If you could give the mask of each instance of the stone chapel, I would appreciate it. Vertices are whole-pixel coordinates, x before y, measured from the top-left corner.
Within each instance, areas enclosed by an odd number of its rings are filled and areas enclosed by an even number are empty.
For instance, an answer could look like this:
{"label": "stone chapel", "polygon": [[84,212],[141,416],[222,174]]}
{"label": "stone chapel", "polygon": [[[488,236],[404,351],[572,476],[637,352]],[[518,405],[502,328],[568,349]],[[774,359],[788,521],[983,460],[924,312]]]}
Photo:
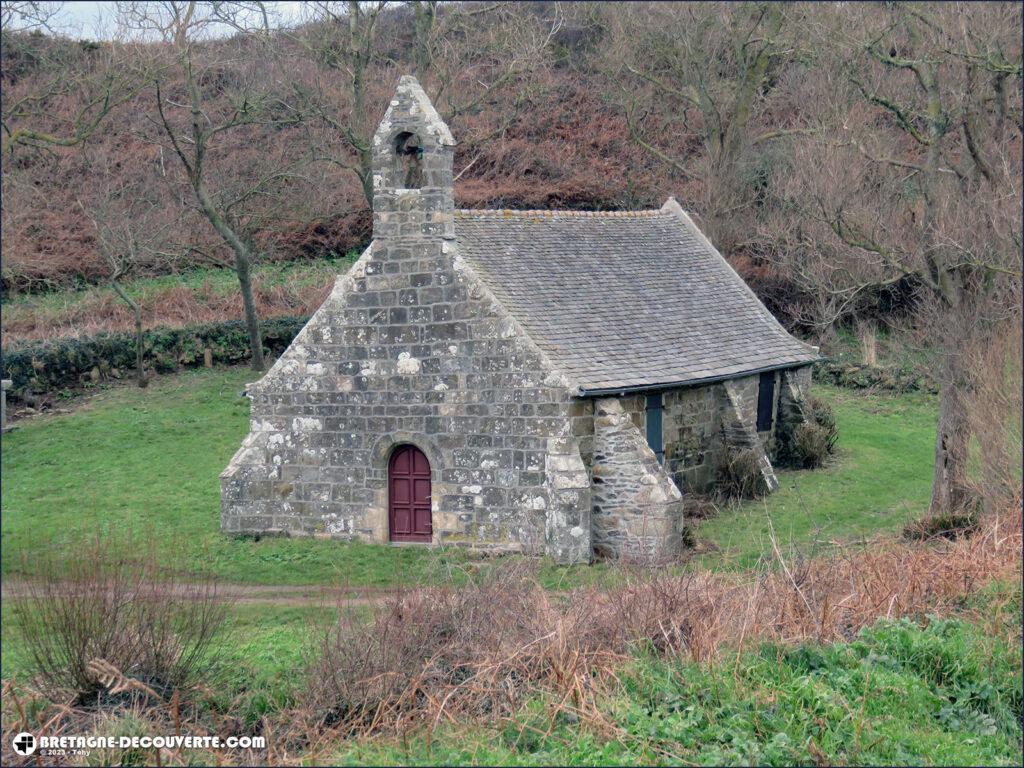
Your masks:
{"label": "stone chapel", "polygon": [[787,333],[672,197],[658,210],[620,212],[456,210],[453,197],[453,136],[414,77],[402,78],[374,137],[373,241],[262,380],[250,385],[251,431],[222,475],[222,528],[228,534],[318,536],[381,542],[464,545],[476,548],[550,555],[566,564],[601,557],[670,555],[681,546],[685,496],[710,490],[729,450],[755,450],[766,487],[777,486],[771,462],[779,444],[801,418],[817,350]]}

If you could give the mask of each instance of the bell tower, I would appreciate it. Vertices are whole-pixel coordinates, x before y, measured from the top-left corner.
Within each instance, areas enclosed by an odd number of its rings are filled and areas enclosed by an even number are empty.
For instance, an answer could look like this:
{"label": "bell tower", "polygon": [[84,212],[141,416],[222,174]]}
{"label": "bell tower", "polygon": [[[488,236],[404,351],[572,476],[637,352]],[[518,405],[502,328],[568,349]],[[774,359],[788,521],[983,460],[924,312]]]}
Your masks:
{"label": "bell tower", "polygon": [[455,142],[450,132],[416,79],[408,75],[401,77],[392,100],[373,138],[373,236],[375,240],[388,243],[413,240],[454,238],[453,158]]}

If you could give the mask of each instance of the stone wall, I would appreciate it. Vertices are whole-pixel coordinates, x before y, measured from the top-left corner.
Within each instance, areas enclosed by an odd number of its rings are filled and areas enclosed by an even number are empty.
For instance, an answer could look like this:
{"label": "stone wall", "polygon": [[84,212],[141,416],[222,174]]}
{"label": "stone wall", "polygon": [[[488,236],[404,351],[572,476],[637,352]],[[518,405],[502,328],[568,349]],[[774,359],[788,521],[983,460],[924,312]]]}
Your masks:
{"label": "stone wall", "polygon": [[701,493],[709,491],[714,486],[716,470],[722,459],[723,448],[720,425],[720,397],[717,384],[697,387],[682,388],[668,391],[663,396],[663,432],[666,468],[681,491]]}
{"label": "stone wall", "polygon": [[[252,402],[251,432],[222,475],[222,528],[229,533],[280,533],[388,541],[387,461],[395,447],[409,442],[423,450],[431,464],[433,542],[538,553],[549,551],[564,562],[590,559],[590,499],[578,443],[571,437],[571,417],[578,408],[564,379],[458,255],[451,228],[451,138],[414,80],[403,78],[375,140],[375,240],[266,376],[248,389]],[[421,188],[396,188],[399,165],[392,155],[395,136],[412,132],[421,147]]]}
{"label": "stone wall", "polygon": [[[662,394],[663,412],[663,445],[665,453],[664,469],[683,493],[706,493],[713,490],[718,470],[725,460],[727,448],[722,426],[737,419],[736,406],[741,423],[756,428],[759,374],[728,380],[736,398],[732,402],[727,395],[724,382],[665,390]],[[776,452],[779,433],[803,418],[801,409],[791,405],[794,397],[787,388],[795,387],[794,392],[805,393],[809,391],[811,380],[811,365],[773,373],[775,379],[772,428],[757,435],[768,458],[773,461]],[[593,452],[594,418],[593,400],[582,401],[573,417],[573,434],[577,436],[584,460],[589,466]],[[646,437],[646,394],[630,394],[618,398],[622,408],[641,433]]]}

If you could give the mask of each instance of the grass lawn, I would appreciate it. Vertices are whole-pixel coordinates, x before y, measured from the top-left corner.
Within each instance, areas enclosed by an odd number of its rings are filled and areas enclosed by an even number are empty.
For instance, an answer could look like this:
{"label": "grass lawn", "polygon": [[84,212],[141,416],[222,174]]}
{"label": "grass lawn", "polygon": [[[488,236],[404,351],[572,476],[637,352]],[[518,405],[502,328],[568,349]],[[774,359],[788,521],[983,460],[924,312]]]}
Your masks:
{"label": "grass lawn", "polygon": [[78,541],[95,534],[127,542],[155,536],[170,568],[207,569],[225,580],[242,583],[295,584],[336,583],[369,586],[430,578],[426,571],[466,560],[462,553],[436,553],[414,548],[398,548],[302,539],[236,540],[219,535],[219,476],[248,430],[249,402],[238,394],[255,375],[246,368],[221,368],[156,378],[145,391],[124,385],[99,393],[74,413],[36,418],[3,437],[2,450],[2,540],[3,574],[19,571],[22,557],[31,558],[33,552],[60,550],[73,557]]}
{"label": "grass lawn", "polygon": [[[119,541],[129,550],[140,537],[155,536],[170,568],[205,569],[230,582],[275,584],[348,584],[354,587],[419,583],[457,576],[485,562],[459,549],[434,550],[303,539],[236,540],[219,534],[219,475],[247,432],[249,405],[238,393],[254,374],[245,368],[219,368],[157,378],[145,391],[125,385],[98,392],[72,413],[49,415],[22,422],[2,440],[2,573],[15,575],[35,552],[62,552],[72,556],[83,538],[97,534]],[[763,503],[740,505],[701,525],[697,535],[716,543],[720,551],[705,558],[708,564],[750,564],[770,548],[766,535],[770,518],[780,544],[807,547],[819,537],[849,539],[896,528],[926,509],[931,470],[935,399],[916,395],[881,397],[821,387],[817,393],[835,404],[840,428],[840,454],[834,466],[824,471],[781,473],[782,489]],[[541,578],[552,587],[602,579],[606,566],[566,569],[541,561]]]}
{"label": "grass lawn", "polygon": [[831,465],[820,470],[778,471],[779,490],[766,499],[726,508],[717,516],[698,525],[697,535],[714,543],[719,550],[700,559],[705,566],[750,568],[763,556],[772,556],[771,535],[773,531],[784,556],[794,549],[804,553],[820,551],[834,541],[848,542],[880,533],[894,532],[926,512],[930,498],[937,409],[936,397],[925,395],[869,395],[862,392],[818,385],[814,392],[833,406],[839,428],[837,455]]}

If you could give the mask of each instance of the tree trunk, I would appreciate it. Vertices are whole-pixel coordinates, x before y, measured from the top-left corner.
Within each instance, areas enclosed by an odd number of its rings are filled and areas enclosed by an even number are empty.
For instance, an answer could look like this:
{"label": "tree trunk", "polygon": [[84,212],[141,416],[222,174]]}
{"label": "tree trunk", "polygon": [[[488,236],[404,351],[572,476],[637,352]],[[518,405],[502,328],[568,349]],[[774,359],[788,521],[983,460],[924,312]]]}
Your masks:
{"label": "tree trunk", "polygon": [[141,312],[140,307],[136,304],[134,308],[135,318],[136,348],[136,365],[137,383],[140,388],[145,388],[148,382],[145,376],[143,354],[143,338]]}
{"label": "tree trunk", "polygon": [[957,510],[966,506],[970,498],[967,479],[968,448],[971,432],[965,400],[960,389],[962,385],[946,382],[941,389],[935,456],[935,460],[930,513],[934,515]]}
{"label": "tree trunk", "polygon": [[859,324],[858,329],[862,350],[862,360],[865,365],[872,366],[877,366],[877,335],[874,321],[870,320],[866,320]]}
{"label": "tree trunk", "polygon": [[252,357],[251,365],[254,371],[264,371],[265,364],[262,347],[262,342],[252,288],[249,259],[248,254],[240,255],[236,250],[236,271],[239,281],[243,302],[245,319],[250,342]]}
{"label": "tree trunk", "polygon": [[124,290],[116,280],[111,280],[111,285],[120,298],[133,310],[135,325],[136,369],[136,378],[139,388],[145,388],[148,384],[144,369],[144,353],[141,308]]}
{"label": "tree trunk", "polygon": [[352,0],[349,4],[349,47],[348,56],[351,69],[352,94],[353,98],[351,114],[349,120],[349,138],[358,157],[359,167],[357,171],[367,204],[373,210],[373,163],[372,140],[368,137],[356,134],[366,125],[367,117],[365,99],[365,77],[370,47],[373,37],[373,19],[366,19],[359,7],[359,3]]}
{"label": "tree trunk", "polygon": [[[244,314],[250,342],[251,366],[256,371],[264,371],[264,360],[261,337],[251,283],[250,268],[252,260],[249,248],[215,204],[203,180],[205,152],[209,135],[204,127],[208,120],[201,107],[202,102],[200,90],[193,72],[191,59],[185,59],[184,66],[187,86],[191,97],[192,131],[194,146],[192,164],[187,160],[165,119],[164,126],[185,166],[188,170],[191,183],[201,210],[213,227],[232,251],[235,257],[235,267],[243,300]],[[189,14],[194,10],[195,4],[190,3]],[[183,46],[182,50],[187,52],[188,48]]]}
{"label": "tree trunk", "polygon": [[202,183],[197,183],[194,188],[203,213],[234,253],[236,274],[238,278],[243,301],[244,315],[250,341],[251,359],[251,367],[257,371],[263,371],[265,366],[261,336],[251,282],[251,257],[248,247],[218,212]]}
{"label": "tree trunk", "polygon": [[422,84],[431,65],[431,55],[430,40],[436,16],[436,4],[427,0],[417,0],[412,3],[414,12],[414,29],[415,35],[414,56],[415,74]]}

